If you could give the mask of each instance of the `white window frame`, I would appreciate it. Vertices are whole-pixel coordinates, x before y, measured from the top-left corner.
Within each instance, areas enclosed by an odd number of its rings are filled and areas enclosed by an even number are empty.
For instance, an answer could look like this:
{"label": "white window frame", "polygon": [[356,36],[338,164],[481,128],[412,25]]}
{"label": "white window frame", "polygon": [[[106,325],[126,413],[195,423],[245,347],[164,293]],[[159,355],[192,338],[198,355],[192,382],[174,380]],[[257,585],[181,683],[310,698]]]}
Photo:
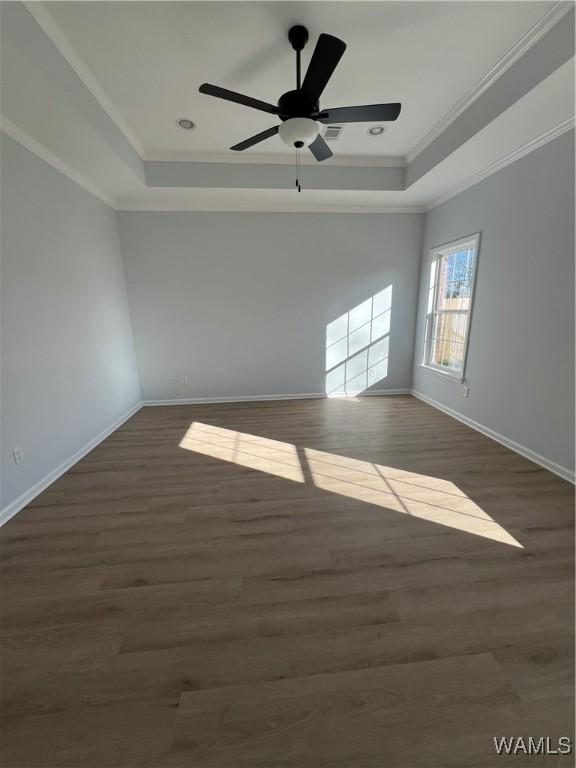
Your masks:
{"label": "white window frame", "polygon": [[[430,287],[430,278],[434,262],[436,262],[434,284],[434,289],[431,307],[427,304],[426,309],[424,335],[423,354],[421,366],[442,376],[462,383],[465,379],[470,332],[474,301],[476,277],[480,246],[480,232],[473,234],[430,249],[427,264],[428,268],[426,274],[428,282],[425,296],[427,303]],[[468,319],[464,341],[462,369],[457,371],[435,364],[430,360],[431,354],[431,341],[433,320],[437,305],[439,281],[438,277],[440,258],[471,248],[475,251],[474,262],[470,287],[470,306],[468,310]],[[452,310],[457,313],[462,310]]]}

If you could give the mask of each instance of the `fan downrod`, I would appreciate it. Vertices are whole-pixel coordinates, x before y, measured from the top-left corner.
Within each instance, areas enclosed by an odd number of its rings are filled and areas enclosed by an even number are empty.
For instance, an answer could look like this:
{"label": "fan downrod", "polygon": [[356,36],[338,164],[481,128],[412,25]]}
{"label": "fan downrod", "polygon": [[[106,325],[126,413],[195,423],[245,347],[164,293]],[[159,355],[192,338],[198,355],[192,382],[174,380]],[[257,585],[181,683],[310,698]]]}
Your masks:
{"label": "fan downrod", "polygon": [[297,25],[292,27],[291,27],[288,33],[288,38],[293,49],[298,52],[303,50],[309,39],[309,34],[307,28],[301,25]]}

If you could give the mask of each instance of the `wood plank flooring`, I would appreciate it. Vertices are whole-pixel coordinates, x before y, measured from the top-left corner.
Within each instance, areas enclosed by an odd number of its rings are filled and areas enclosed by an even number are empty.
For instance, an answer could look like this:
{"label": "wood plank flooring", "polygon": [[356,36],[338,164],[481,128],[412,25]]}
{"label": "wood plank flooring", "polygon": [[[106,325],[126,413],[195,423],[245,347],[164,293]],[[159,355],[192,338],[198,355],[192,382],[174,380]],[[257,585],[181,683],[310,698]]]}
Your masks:
{"label": "wood plank flooring", "polygon": [[574,736],[573,671],[574,617],[573,486],[410,396],[393,397],[144,408],[0,530],[2,593],[2,764],[3,768],[483,768],[499,765],[573,766],[573,756],[496,756],[493,736]]}

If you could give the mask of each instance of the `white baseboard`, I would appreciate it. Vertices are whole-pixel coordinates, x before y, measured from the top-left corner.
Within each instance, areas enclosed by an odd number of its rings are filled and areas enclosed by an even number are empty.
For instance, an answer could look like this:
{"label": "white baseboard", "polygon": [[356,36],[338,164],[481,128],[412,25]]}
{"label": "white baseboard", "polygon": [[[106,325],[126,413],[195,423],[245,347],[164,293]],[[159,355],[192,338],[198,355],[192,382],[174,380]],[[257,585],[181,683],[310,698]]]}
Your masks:
{"label": "white baseboard", "polygon": [[[324,393],[302,393],[300,394],[260,396],[246,396],[211,398],[151,400],[138,403],[61,464],[0,511],[0,527],[26,506],[56,480],[73,466],[144,406],[248,402],[255,402],[327,398]],[[409,394],[450,416],[530,460],[571,483],[575,483],[575,473],[518,443],[498,433],[413,389],[390,389],[388,390],[374,390],[361,394],[360,397]]]}
{"label": "white baseboard", "polygon": [[181,398],[144,400],[142,406],[186,405],[227,403],[258,402],[288,400],[317,399],[326,397],[325,393],[301,393],[299,394],[259,395],[253,396],[228,396],[209,398]]}
{"label": "white baseboard", "polygon": [[397,388],[399,389],[376,390],[370,390],[360,393],[357,397],[383,396],[390,395],[407,395],[412,393],[411,388]]}
{"label": "white baseboard", "polygon": [[411,390],[411,394],[418,399],[441,411],[519,454],[564,479],[574,484],[575,482],[575,472],[556,463],[524,446],[489,428],[471,419],[415,390]]}
{"label": "white baseboard", "polygon": [[[0,527],[3,525],[92,450],[144,406],[226,403],[255,402],[327,398],[325,393],[301,393],[296,394],[245,396],[237,396],[210,398],[151,400],[140,402],[86,444],[71,456],[46,475],[39,481],[0,511]],[[394,394],[410,394],[409,388],[400,390],[387,390],[366,392],[363,396],[370,396]]]}
{"label": "white baseboard", "polygon": [[0,527],[9,520],[80,460],[136,413],[143,406],[140,402],[133,407],[66,460],[59,465],[17,498],[0,511]]}
{"label": "white baseboard", "polygon": [[[246,396],[230,396],[210,398],[182,398],[150,400],[144,400],[142,404],[144,406],[187,405],[229,403],[256,402],[261,402],[291,400],[320,399],[329,397],[324,393],[300,393],[296,394],[285,394]],[[406,394],[411,394],[411,390],[408,387],[403,389],[374,390],[361,393],[357,397],[377,396]],[[335,395],[332,397],[346,399],[347,395]]]}

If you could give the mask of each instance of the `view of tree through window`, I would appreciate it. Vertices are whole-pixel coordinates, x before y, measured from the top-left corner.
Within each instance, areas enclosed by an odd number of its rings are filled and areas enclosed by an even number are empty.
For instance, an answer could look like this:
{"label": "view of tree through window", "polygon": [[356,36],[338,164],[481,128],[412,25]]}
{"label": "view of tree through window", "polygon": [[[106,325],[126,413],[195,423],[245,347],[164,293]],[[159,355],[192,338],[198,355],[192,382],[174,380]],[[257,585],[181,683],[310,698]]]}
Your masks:
{"label": "view of tree through window", "polygon": [[477,244],[477,240],[473,239],[457,246],[435,251],[431,264],[427,315],[425,364],[457,374],[463,371],[471,305]]}

